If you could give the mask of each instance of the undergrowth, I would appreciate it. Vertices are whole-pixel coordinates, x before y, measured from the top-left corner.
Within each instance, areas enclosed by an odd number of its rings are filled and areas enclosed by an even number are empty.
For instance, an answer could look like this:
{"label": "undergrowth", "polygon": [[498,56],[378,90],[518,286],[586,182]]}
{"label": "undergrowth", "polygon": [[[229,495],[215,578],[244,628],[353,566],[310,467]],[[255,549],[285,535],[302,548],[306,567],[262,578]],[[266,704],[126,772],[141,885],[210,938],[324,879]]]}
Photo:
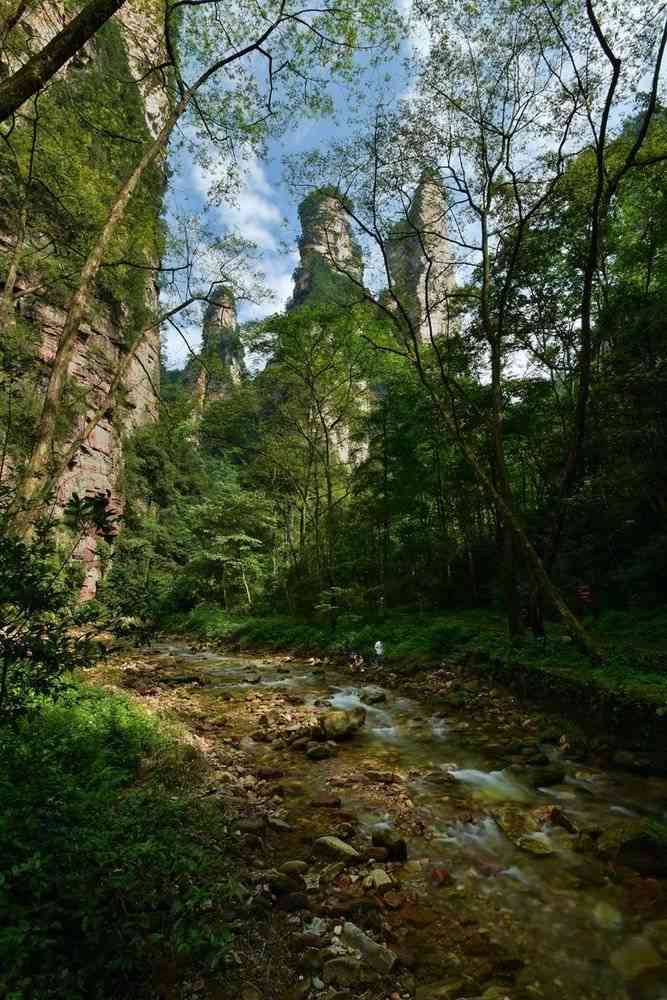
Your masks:
{"label": "undergrowth", "polygon": [[0,777],[0,995],[11,1000],[87,1000],[149,995],[147,980],[151,977],[153,994],[161,976],[172,978],[193,969],[206,974],[225,960],[231,938],[221,912],[234,890],[225,850],[207,848],[206,843],[224,836],[224,818],[219,808],[193,795],[203,770],[200,755],[161,723],[123,696],[75,685],[60,703],[45,701],[37,713],[0,733],[3,764]]}

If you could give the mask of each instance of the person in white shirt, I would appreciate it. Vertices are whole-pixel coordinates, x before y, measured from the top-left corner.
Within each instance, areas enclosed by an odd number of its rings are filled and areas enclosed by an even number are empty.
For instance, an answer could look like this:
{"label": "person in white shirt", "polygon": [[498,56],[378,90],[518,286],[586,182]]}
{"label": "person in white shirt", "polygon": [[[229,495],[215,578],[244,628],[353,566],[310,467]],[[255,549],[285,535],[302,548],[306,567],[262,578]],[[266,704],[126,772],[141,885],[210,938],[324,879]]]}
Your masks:
{"label": "person in white shirt", "polygon": [[375,658],[377,665],[381,665],[383,661],[384,657],[384,645],[382,641],[378,639],[374,646]]}

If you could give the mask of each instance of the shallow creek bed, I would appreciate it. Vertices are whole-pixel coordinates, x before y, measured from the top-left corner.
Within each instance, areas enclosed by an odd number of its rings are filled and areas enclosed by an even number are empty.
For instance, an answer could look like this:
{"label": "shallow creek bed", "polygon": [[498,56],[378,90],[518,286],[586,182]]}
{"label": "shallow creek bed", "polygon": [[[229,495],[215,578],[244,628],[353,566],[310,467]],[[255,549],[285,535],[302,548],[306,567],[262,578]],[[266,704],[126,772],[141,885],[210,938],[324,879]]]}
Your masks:
{"label": "shallow creek bed", "polygon": [[[180,643],[166,643],[110,659],[97,673],[183,721],[210,758],[209,794],[220,797],[222,818],[242,844],[248,868],[242,873],[246,911],[262,915],[269,945],[247,970],[241,1000],[342,1000],[346,998],[440,1000],[531,1000],[667,1000],[667,775],[621,755],[612,769],[578,751],[559,727],[508,694],[473,681],[461,689],[460,678],[443,668],[429,678],[430,689],[415,697],[325,663],[226,655]],[[281,941],[279,955],[271,955],[270,939]]]}

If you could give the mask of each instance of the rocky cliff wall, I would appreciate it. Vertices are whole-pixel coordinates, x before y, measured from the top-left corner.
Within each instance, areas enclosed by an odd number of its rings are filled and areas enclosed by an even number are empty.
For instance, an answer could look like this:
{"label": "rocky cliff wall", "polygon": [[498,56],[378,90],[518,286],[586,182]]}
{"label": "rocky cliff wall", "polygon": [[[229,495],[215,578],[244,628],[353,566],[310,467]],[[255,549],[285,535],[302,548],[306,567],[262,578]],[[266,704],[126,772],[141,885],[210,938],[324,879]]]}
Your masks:
{"label": "rocky cliff wall", "polygon": [[204,314],[202,329],[202,345],[198,356],[189,360],[183,373],[183,382],[192,387],[200,408],[212,400],[223,398],[231,386],[239,383],[245,371],[244,353],[240,338],[235,299],[231,290],[223,287],[216,291]]}
{"label": "rocky cliff wall", "polygon": [[[114,393],[114,400],[58,481],[56,489],[57,506],[62,507],[74,492],[82,496],[102,493],[108,498],[110,510],[122,513],[124,499],[122,494],[123,440],[127,433],[156,417],[160,374],[159,330],[147,333],[129,366],[121,389]],[[108,392],[112,378],[138,331],[139,314],[144,317],[157,309],[157,292],[150,271],[128,276],[126,288],[121,277],[111,289],[102,285],[80,330],[69,372],[71,383],[69,394],[81,400],[62,439],[62,448],[77,434],[87,416],[96,411]],[[96,37],[61,71],[60,80],[82,88],[87,100],[96,98],[84,85],[101,57],[118,79],[117,101],[131,101],[141,112],[146,142],[158,132],[169,106],[167,93],[159,80],[149,74],[150,67],[160,62],[161,14],[156,6],[151,16],[128,7],[104,28],[104,42]],[[30,272],[18,273],[14,306],[24,328],[32,333],[35,368],[31,384],[38,412],[40,387],[45,385],[65,319],[66,289],[49,275],[40,287],[39,265],[34,250],[44,212],[36,184],[32,201],[28,203],[28,218],[36,220],[30,235]],[[35,7],[21,31],[28,36],[27,53],[41,47],[61,28],[66,18],[63,4],[48,2]],[[82,597],[93,597],[101,572],[95,533],[83,539],[76,554],[86,568]],[[109,182],[111,156],[118,157],[112,166],[120,179],[126,170],[114,147],[100,145],[100,187]],[[54,245],[61,236],[66,245],[68,219],[50,215]],[[16,233],[6,230],[0,237],[5,265],[16,243]],[[76,199],[76,185],[83,183],[84,171],[73,171],[70,185],[65,182],[64,199]],[[161,205],[161,183],[153,177],[153,199],[156,224]],[[95,185],[94,155],[85,164],[85,183]],[[149,255],[156,264],[160,249],[156,243]],[[14,467],[21,463],[21,454],[13,456]],[[133,296],[134,310],[126,304]],[[108,91],[100,99],[108,103]],[[91,142],[97,141],[91,128]],[[87,139],[84,124],[81,135]]]}
{"label": "rocky cliff wall", "polygon": [[339,195],[325,188],[314,191],[304,199],[299,208],[302,233],[299,241],[300,261],[293,275],[294,292],[287,309],[315,301],[319,304],[341,304],[353,298],[361,298],[357,284],[363,281],[363,262],[360,249],[355,243]]}
{"label": "rocky cliff wall", "polygon": [[448,209],[446,193],[440,179],[430,172],[424,172],[417,186],[406,219],[397,225],[387,243],[389,269],[396,295],[407,310],[422,343],[449,333],[452,324],[451,311],[451,293],[454,287],[454,269],[448,245]]}

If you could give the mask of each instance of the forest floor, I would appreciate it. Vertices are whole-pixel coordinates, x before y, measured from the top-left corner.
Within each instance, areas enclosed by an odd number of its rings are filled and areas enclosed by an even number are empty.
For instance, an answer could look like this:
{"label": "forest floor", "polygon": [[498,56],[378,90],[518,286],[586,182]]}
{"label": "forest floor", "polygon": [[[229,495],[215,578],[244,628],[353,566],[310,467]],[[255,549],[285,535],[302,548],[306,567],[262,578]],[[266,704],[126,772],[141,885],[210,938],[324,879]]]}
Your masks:
{"label": "forest floor", "polygon": [[[107,853],[106,867],[118,873],[102,916],[115,930],[121,955],[152,928],[157,911],[163,936],[133,983],[119,974],[116,987],[98,995],[188,1000],[409,1000],[563,1000],[651,1000],[667,988],[667,885],[663,842],[655,849],[667,798],[667,774],[642,777],[625,770],[560,719],[494,685],[469,678],[461,667],[444,668],[408,681],[387,669],[353,674],[330,661],[223,654],[209,647],[169,640],[146,649],[117,652],[87,673],[86,686],[96,697],[126,700],[131,710],[173,728],[181,746],[164,773],[175,805],[189,799],[177,834],[168,818],[147,817],[151,831],[135,817]],[[134,781],[138,788],[153,787],[157,774],[155,753]],[[154,854],[162,874],[158,885],[150,869]],[[149,882],[133,901],[130,887]],[[128,739],[127,728],[118,727],[119,742]],[[113,904],[122,904],[113,925]]]}

